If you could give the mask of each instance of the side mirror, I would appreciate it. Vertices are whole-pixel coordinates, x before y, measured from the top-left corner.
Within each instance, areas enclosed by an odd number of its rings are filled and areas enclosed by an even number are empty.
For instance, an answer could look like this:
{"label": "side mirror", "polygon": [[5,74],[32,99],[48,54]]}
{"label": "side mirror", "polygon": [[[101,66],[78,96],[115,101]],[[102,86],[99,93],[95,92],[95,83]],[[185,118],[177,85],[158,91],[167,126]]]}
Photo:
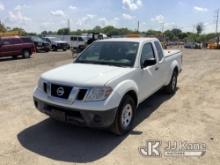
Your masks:
{"label": "side mirror", "polygon": [[147,66],[151,66],[156,64],[156,59],[154,58],[150,58],[152,59],[148,59],[144,60],[145,61],[141,64],[141,68],[146,68]]}

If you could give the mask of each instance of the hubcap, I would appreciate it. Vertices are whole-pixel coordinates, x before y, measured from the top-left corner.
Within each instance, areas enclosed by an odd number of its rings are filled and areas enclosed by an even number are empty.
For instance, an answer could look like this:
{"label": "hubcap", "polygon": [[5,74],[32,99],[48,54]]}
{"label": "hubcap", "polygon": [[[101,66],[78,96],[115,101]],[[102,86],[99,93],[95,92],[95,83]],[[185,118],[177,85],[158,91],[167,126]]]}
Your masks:
{"label": "hubcap", "polygon": [[123,109],[122,112],[121,119],[121,123],[123,128],[127,128],[131,122],[133,114],[132,107],[130,104],[126,104]]}
{"label": "hubcap", "polygon": [[29,56],[29,52],[27,51],[25,51],[24,54],[25,57],[28,57]]}

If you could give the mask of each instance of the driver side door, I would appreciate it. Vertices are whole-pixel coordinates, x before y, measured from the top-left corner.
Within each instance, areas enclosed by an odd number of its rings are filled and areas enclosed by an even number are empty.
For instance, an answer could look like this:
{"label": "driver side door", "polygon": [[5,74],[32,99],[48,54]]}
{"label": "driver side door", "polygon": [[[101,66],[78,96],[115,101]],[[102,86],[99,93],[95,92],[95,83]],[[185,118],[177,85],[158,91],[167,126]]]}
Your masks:
{"label": "driver side door", "polygon": [[[157,90],[159,85],[157,77],[157,61],[156,64],[151,66],[146,66],[148,67],[141,68],[140,75],[140,95],[140,100],[142,101],[144,100],[151,95]],[[143,45],[140,61],[140,66],[142,66],[145,60],[151,59],[155,59],[157,60],[156,56],[152,43],[150,42],[151,43],[147,43]]]}
{"label": "driver side door", "polygon": [[0,55],[1,56],[7,56],[14,55],[16,53],[16,49],[15,48],[11,42],[11,40],[9,39],[5,39],[1,40]]}

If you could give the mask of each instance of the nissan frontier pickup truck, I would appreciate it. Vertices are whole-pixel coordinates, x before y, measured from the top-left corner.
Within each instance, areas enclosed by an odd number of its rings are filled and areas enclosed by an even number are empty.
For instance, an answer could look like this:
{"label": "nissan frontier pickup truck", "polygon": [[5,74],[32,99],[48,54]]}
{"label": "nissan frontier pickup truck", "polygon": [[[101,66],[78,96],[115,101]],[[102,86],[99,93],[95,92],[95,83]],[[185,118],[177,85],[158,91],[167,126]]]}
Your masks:
{"label": "nissan frontier pickup truck", "polygon": [[182,53],[178,50],[163,50],[159,40],[155,38],[118,38],[116,39],[108,39],[96,41],[89,46],[78,56],[74,62],[54,69],[42,74],[33,95],[35,105],[38,110],[54,119],[83,126],[102,128],[109,128],[114,134],[121,135],[127,133],[132,129],[134,119],[138,105],[161,88],[169,94],[174,94],[176,90],[177,78],[181,71],[182,59]]}

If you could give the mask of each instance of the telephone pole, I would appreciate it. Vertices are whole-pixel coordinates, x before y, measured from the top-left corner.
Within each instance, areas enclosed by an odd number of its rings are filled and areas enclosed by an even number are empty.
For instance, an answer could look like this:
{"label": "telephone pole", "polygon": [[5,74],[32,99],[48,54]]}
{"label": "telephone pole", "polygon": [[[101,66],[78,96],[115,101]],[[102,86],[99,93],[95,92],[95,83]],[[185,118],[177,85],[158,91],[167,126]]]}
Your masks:
{"label": "telephone pole", "polygon": [[70,32],[70,20],[68,18],[67,23],[67,27],[69,30]]}
{"label": "telephone pole", "polygon": [[218,30],[219,20],[219,10],[220,12],[219,8],[217,11],[216,22],[216,29],[217,43],[217,48],[219,48],[219,39],[220,41],[219,36]]}
{"label": "telephone pole", "polygon": [[165,23],[163,23],[165,22],[161,23],[161,31],[163,34],[164,30]]}

